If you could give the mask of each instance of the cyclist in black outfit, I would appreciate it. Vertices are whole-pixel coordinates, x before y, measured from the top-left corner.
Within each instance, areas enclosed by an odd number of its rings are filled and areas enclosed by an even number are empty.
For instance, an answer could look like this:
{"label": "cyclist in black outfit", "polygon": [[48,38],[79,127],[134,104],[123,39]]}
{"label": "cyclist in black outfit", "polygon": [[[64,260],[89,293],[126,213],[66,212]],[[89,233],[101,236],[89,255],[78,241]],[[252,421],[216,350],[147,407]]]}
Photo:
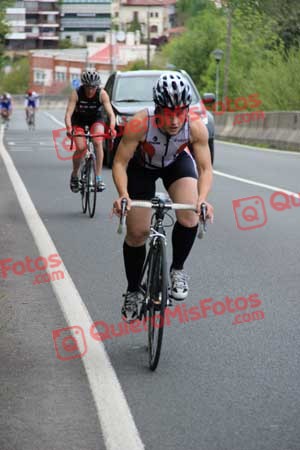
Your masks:
{"label": "cyclist in black outfit", "polygon": [[[102,106],[106,111],[110,121],[110,130],[112,138],[116,135],[115,128],[115,117],[111,106],[109,97],[105,90],[100,87],[100,76],[98,72],[91,70],[87,70],[82,73],[81,79],[82,85],[76,90],[72,91],[67,107],[65,117],[65,122],[67,130],[69,136],[74,130],[74,134],[84,134],[84,127],[88,125],[92,134],[100,134],[104,133],[104,123],[101,121],[102,117]],[[70,181],[70,187],[73,192],[79,192],[79,184],[78,173],[81,160],[85,153],[86,143],[84,137],[74,137],[76,150],[73,156],[73,169]],[[97,190],[102,191],[106,188],[102,180],[101,175],[103,160],[103,148],[102,144],[103,138],[99,137],[93,139],[97,159],[96,164],[96,174]]]}

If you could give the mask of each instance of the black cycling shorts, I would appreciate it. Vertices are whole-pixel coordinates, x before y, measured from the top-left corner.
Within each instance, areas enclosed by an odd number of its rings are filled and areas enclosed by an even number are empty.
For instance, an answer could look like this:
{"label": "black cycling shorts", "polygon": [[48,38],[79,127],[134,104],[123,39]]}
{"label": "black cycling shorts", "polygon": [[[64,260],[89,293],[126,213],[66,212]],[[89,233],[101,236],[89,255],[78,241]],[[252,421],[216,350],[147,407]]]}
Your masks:
{"label": "black cycling shorts", "polygon": [[173,163],[164,168],[158,169],[152,169],[146,168],[138,164],[135,159],[131,159],[128,165],[127,171],[128,181],[128,192],[131,199],[144,200],[151,200],[155,195],[155,183],[158,178],[162,179],[166,191],[174,181],[184,177],[198,178],[194,160],[189,154],[183,151],[176,159]]}

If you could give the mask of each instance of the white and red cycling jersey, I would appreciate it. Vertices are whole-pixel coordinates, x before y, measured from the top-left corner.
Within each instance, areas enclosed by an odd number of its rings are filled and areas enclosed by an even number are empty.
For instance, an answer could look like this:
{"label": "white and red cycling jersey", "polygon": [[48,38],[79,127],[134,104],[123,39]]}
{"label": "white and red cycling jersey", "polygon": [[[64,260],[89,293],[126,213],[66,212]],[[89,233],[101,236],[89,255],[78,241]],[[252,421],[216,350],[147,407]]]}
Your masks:
{"label": "white and red cycling jersey", "polygon": [[190,129],[188,117],[177,135],[170,135],[162,131],[159,127],[163,119],[163,116],[155,115],[155,108],[152,107],[147,108],[148,116],[148,121],[146,135],[144,141],[140,142],[136,152],[135,159],[146,168],[154,169],[166,167],[174,162],[181,152],[185,151],[189,152],[188,145],[190,142]]}

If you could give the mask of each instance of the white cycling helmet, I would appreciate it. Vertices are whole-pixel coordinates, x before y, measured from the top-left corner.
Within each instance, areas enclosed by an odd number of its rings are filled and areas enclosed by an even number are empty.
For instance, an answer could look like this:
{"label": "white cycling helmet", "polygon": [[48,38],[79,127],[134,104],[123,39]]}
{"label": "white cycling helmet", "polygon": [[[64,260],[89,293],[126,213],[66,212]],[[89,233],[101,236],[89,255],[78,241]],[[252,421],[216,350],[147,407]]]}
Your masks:
{"label": "white cycling helmet", "polygon": [[83,72],[81,76],[81,80],[82,84],[87,86],[94,87],[98,87],[100,84],[100,76],[98,72],[94,70],[87,70]]}
{"label": "white cycling helmet", "polygon": [[188,107],[192,101],[191,88],[187,80],[180,74],[174,73],[168,73],[166,74],[162,74],[153,88],[153,99],[156,105],[160,106],[160,107],[173,109],[177,107]]}

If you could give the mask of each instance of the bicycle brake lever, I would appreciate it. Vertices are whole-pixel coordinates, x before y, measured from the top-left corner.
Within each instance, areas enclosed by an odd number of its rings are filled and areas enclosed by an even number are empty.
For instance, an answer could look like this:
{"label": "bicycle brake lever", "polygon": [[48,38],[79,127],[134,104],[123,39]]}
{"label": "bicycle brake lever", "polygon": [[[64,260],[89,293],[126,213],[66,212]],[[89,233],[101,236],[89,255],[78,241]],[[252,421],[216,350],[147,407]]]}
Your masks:
{"label": "bicycle brake lever", "polygon": [[122,235],[125,224],[125,214],[127,203],[127,199],[125,198],[123,198],[121,202],[121,213],[119,226],[117,232],[117,233]]}
{"label": "bicycle brake lever", "polygon": [[199,239],[203,239],[204,235],[207,231],[207,225],[206,221],[207,207],[203,202],[200,206],[201,213],[200,214],[200,222],[199,227],[200,227],[199,231],[198,236]]}

